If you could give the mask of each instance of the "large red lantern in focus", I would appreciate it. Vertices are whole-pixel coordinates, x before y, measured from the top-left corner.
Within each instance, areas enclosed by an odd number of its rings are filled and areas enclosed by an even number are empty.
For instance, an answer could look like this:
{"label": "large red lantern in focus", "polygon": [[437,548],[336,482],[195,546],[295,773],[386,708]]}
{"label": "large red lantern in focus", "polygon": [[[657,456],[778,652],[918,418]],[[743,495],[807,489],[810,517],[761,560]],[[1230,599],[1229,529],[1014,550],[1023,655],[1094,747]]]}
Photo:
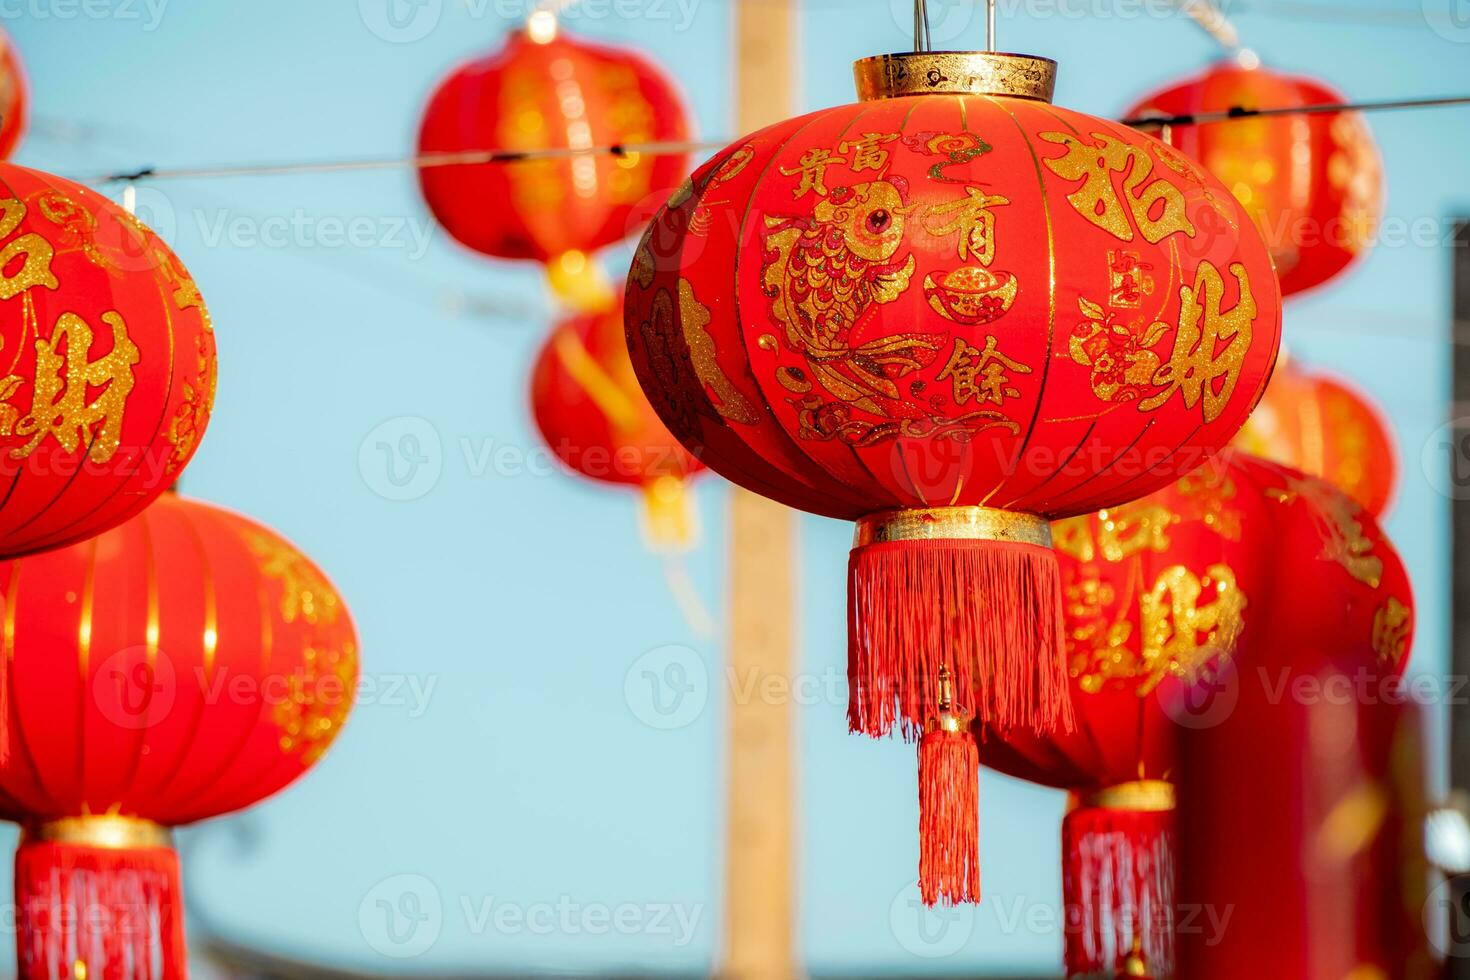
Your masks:
{"label": "large red lantern in focus", "polygon": [[0,29],[0,159],[8,159],[13,153],[24,134],[28,122],[29,108],[29,97],[28,86],[21,62],[13,41],[7,33]]}
{"label": "large red lantern in focus", "polygon": [[[1368,250],[1381,218],[1383,199],[1381,160],[1366,123],[1359,112],[1249,118],[1219,123],[1171,127],[1163,134],[1166,141],[1203,165],[1240,199],[1245,209],[1265,237],[1275,261],[1284,296],[1299,293],[1332,279]],[[1225,61],[1197,76],[1145,98],[1126,113],[1131,118],[1155,114],[1170,116],[1227,111],[1233,108],[1287,108],[1345,102],[1341,93],[1318,81]]]}
{"label": "large red lantern in focus", "polygon": [[1260,404],[1234,441],[1238,448],[1321,478],[1345,491],[1378,519],[1384,517],[1394,497],[1398,478],[1398,455],[1392,427],[1375,403],[1365,394],[1347,382],[1306,369],[1296,360],[1283,358]]}
{"label": "large red lantern in focus", "polygon": [[357,677],[356,637],[347,610],[319,569],[276,533],[228,511],[167,494],[134,519],[90,541],[0,565],[4,613],[7,759],[0,771],[0,815],[23,826],[16,862],[17,946],[20,977],[172,980],[186,973],[178,862],[167,829],[248,807],[297,779],[326,751],[350,711]]}
{"label": "large red lantern in focus", "polygon": [[1172,976],[1174,960],[1174,784],[1179,771],[1176,744],[1180,732],[1219,723],[1228,716],[1243,686],[1275,682],[1257,667],[1293,656],[1293,639],[1305,636],[1335,659],[1337,669],[1396,678],[1406,667],[1412,629],[1412,595],[1399,556],[1369,516],[1342,492],[1312,477],[1247,455],[1228,453],[1151,497],[1056,524],[1054,531],[1062,568],[1070,678],[1078,729],[1048,736],[988,731],[981,740],[980,760],[999,771],[1073,792],[1075,802],[1063,825],[1064,898],[1067,911],[1066,952],[1069,975]]}
{"label": "large red lantern in focus", "polygon": [[597,482],[641,490],[644,502],[644,528],[651,543],[660,550],[676,550],[691,543],[695,522],[686,493],[687,480],[704,468],[670,435],[637,383],[624,339],[622,303],[606,312],[576,316],[556,326],[538,356],[531,377],[532,414],[544,441],[570,470]]}
{"label": "large red lantern in focus", "polygon": [[[969,805],[944,788],[973,770],[967,720],[1046,732],[1068,718],[1057,569],[1047,521],[1134,498],[1171,482],[1233,436],[1266,383],[1280,338],[1279,296],[1265,247],[1231,195],[1181,155],[1132,129],[1049,105],[1055,63],[1027,56],[938,53],[872,58],[856,66],[863,102],[780,123],[721,151],[655,218],[636,254],[627,287],[627,335],[640,380],[669,429],[702,461],[737,484],[802,510],[859,522],[849,575],[850,726],[869,735],[921,736],[921,791],[955,814]],[[924,839],[937,871],[920,879],[927,901],[975,899],[973,830],[955,825],[956,840]]]}
{"label": "large red lantern in focus", "polygon": [[207,424],[215,391],[216,365],[213,331],[199,290],[179,260],[157,236],[112,202],[73,182],[9,164],[0,164],[0,486],[0,559],[81,541],[133,516],[172,483],[193,454]]}
{"label": "large red lantern in focus", "polygon": [[[537,15],[525,30],[512,33],[500,51],[459,67],[440,83],[426,107],[419,138],[420,153],[565,150],[584,151],[632,144],[686,141],[690,135],[687,117],[674,83],[652,63],[628,51],[594,44],[565,35],[548,15]],[[687,155],[632,153],[590,153],[560,158],[426,167],[419,169],[421,187],[431,212],[453,237],[471,249],[498,258],[535,260],[546,265],[557,292],[580,309],[596,305],[602,295],[587,253],[627,238],[640,224],[640,210],[667,194],[687,173]]]}

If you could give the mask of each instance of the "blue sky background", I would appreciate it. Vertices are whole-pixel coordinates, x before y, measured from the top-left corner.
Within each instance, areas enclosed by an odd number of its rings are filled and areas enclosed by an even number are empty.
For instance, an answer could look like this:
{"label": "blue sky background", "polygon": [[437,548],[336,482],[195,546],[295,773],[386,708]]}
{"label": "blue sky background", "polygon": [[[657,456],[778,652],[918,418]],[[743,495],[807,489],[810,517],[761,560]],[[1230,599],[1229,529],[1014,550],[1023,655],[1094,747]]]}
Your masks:
{"label": "blue sky background", "polygon": [[[426,971],[614,966],[702,967],[716,955],[720,912],[723,712],[721,646],[690,629],[638,535],[632,499],[546,472],[526,412],[525,373],[553,313],[536,270],[470,257],[429,224],[408,170],[371,173],[167,182],[143,188],[139,208],[188,263],[214,313],[222,364],[215,420],[185,480],[186,492],[245,511],[286,533],[334,577],[358,621],[369,691],[337,746],[311,777],[246,817],[185,835],[193,898],[230,937],[361,969]],[[30,70],[36,119],[19,161],[74,177],[133,167],[389,156],[409,151],[424,97],[449,66],[494,47],[525,0],[429,0],[401,27],[384,18],[385,1],[0,0],[0,16]],[[983,785],[986,904],[922,936],[905,903],[915,861],[912,749],[847,737],[841,697],[845,524],[803,518],[800,560],[801,664],[810,682],[800,705],[800,952],[811,969],[1055,972],[1059,964],[1057,842],[1062,796],[989,775]],[[1346,282],[1288,307],[1287,339],[1300,357],[1354,379],[1385,406],[1399,433],[1404,481],[1389,528],[1413,571],[1420,613],[1415,669],[1439,674],[1447,664],[1447,505],[1419,463],[1431,435],[1449,416],[1448,214],[1470,212],[1470,109],[1375,115],[1388,176],[1390,225],[1407,233],[1379,248]],[[1322,76],[1356,99],[1470,92],[1470,24],[1462,0],[1312,2],[1234,4],[1243,38],[1274,66]],[[1211,42],[1159,0],[1015,0],[1002,4],[1001,46],[1060,60],[1058,102],[1103,115],[1216,56]],[[704,136],[731,137],[730,0],[588,0],[570,29],[642,46],[682,81]],[[805,105],[851,101],[851,60],[908,45],[904,0],[800,0]],[[705,538],[687,563],[695,588],[723,613],[726,489],[711,478],[699,490]],[[700,690],[672,717],[651,709],[639,678],[677,661]],[[938,42],[979,45],[982,26],[965,3],[934,5]],[[419,914],[416,934],[393,933],[385,910]],[[596,909],[623,907],[624,927],[599,927]]]}

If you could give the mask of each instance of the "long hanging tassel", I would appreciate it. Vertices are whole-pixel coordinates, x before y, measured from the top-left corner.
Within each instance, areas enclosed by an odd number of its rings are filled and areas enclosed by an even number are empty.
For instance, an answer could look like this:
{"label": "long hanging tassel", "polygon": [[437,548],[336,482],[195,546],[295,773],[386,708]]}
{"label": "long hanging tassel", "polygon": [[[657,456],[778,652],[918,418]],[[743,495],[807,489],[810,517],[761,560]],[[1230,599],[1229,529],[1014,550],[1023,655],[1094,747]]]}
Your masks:
{"label": "long hanging tassel", "polygon": [[980,893],[978,813],[978,747],[972,735],[967,718],[956,710],[954,681],[948,665],[941,665],[938,673],[937,710],[918,746],[919,765],[918,769],[920,824],[919,885],[923,902],[928,906],[979,902]]}
{"label": "long hanging tassel", "polygon": [[1068,977],[1145,977],[1157,980],[1174,976],[1174,852],[1172,790],[1167,784],[1139,783],[1127,787],[1155,789],[1154,800],[1137,809],[1084,805],[1075,809],[1064,819],[1062,837],[1064,902],[1067,912],[1065,944]]}
{"label": "long hanging tassel", "polygon": [[17,909],[17,963],[19,980],[184,980],[188,974],[178,856],[168,844],[166,831],[146,823],[105,816],[58,821],[26,832],[15,859],[15,897]]}
{"label": "long hanging tassel", "polygon": [[[1035,540],[894,537],[922,525],[924,512],[899,512],[900,531],[876,518],[859,524],[858,539],[849,559],[849,728],[876,738],[890,734],[896,725],[909,741],[921,736],[934,679],[943,663],[953,665],[957,710],[999,731],[1021,728],[1041,734],[1073,728],[1062,639],[1060,574],[1045,522],[1038,528],[1023,522]],[[976,512],[984,508],[944,508],[939,511]]]}

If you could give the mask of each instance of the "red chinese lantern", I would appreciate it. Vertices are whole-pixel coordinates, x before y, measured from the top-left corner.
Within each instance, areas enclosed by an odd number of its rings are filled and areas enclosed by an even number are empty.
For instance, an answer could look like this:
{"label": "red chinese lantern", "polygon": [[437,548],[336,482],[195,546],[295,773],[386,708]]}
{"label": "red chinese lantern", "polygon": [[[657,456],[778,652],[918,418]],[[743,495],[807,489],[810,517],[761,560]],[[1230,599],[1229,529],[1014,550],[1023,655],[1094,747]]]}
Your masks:
{"label": "red chinese lantern", "polygon": [[618,302],[611,311],[574,317],[556,326],[537,358],[531,380],[532,413],[543,440],[571,471],[601,483],[637,488],[643,493],[646,534],[657,549],[672,550],[688,545],[694,533],[694,516],[685,492],[688,479],[704,468],[668,432],[637,383],[624,339],[622,304]]}
{"label": "red chinese lantern", "polygon": [[967,721],[1045,732],[1068,723],[1058,574],[1047,521],[1135,498],[1169,483],[1235,434],[1265,385],[1280,338],[1279,296],[1265,247],[1230,194],[1181,155],[1132,129],[1049,105],[1055,63],[1025,55],[937,54],[890,55],[857,64],[861,103],[779,123],[720,152],[657,215],[635,255],[627,290],[627,335],[640,381],[669,429],[703,462],[738,484],[801,510],[859,522],[849,573],[850,728],[920,738],[921,794],[957,819],[923,831],[925,899],[972,900],[979,894],[972,813],[975,774]]}
{"label": "red chinese lantern", "polygon": [[9,158],[19,143],[27,126],[29,110],[29,94],[25,73],[13,41],[7,33],[0,31],[0,160]]}
{"label": "red chinese lantern", "polygon": [[[1165,140],[1204,166],[1238,197],[1264,236],[1275,260],[1284,296],[1299,293],[1333,279],[1370,248],[1384,204],[1381,161],[1365,120],[1357,112],[1240,119],[1214,124],[1167,127]],[[1202,74],[1147,97],[1128,112],[1129,119],[1157,113],[1168,116],[1225,111],[1235,108],[1285,108],[1345,102],[1341,93],[1315,80],[1285,75],[1262,67],[1247,68],[1227,61],[1213,66]]]}
{"label": "red chinese lantern", "polygon": [[69,181],[9,164],[0,164],[0,363],[0,475],[0,558],[17,556],[86,539],[135,515],[173,482],[192,455],[207,424],[215,393],[215,345],[208,313],[192,278],[165,244],[129,214],[96,193]]}
{"label": "red chinese lantern", "polygon": [[1180,732],[1222,723],[1245,686],[1276,682],[1257,668],[1293,656],[1288,636],[1308,634],[1341,665],[1397,677],[1406,665],[1412,626],[1412,597],[1400,558],[1367,514],[1343,493],[1312,477],[1244,454],[1223,454],[1170,488],[1135,502],[1061,522],[1053,528],[1062,568],[1070,680],[1078,728],[1041,737],[1025,732],[982,732],[980,758],[985,764],[1011,775],[1071,791],[1075,801],[1063,824],[1064,899],[1067,911],[1066,952],[1068,975],[1174,976],[1175,781],[1180,770],[1176,747]]}
{"label": "red chinese lantern", "polygon": [[83,543],[0,565],[4,618],[7,759],[0,769],[0,814],[24,828],[16,860],[17,946],[20,977],[171,980],[186,973],[178,863],[167,829],[248,807],[292,782],[314,764],[334,739],[351,707],[357,675],[357,642],[347,610],[319,569],[276,533],[231,512],[168,494],[126,524]]}
{"label": "red chinese lantern", "polygon": [[[526,30],[513,33],[498,53],[462,65],[439,84],[425,111],[419,139],[420,153],[566,150],[581,151],[635,144],[687,141],[688,119],[674,83],[656,66],[632,52],[585,42],[559,31],[550,16],[536,16]],[[587,253],[625,239],[638,225],[651,197],[660,199],[688,173],[686,155],[654,155],[630,151],[504,162],[423,167],[418,174],[429,209],[454,238],[475,251],[505,259],[533,259],[546,265],[557,292],[577,309],[599,308],[608,289]]]}
{"label": "red chinese lantern", "polygon": [[1397,487],[1398,471],[1397,449],[1391,424],[1367,395],[1345,381],[1307,370],[1298,361],[1282,359],[1261,402],[1234,442],[1238,448],[1317,476],[1342,489],[1379,519],[1387,513]]}

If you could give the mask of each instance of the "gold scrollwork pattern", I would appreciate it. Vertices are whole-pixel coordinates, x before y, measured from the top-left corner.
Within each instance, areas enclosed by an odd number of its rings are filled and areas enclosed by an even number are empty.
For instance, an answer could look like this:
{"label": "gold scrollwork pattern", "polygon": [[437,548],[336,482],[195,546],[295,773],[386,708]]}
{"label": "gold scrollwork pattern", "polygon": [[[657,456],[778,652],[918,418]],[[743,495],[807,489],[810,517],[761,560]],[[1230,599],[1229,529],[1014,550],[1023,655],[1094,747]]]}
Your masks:
{"label": "gold scrollwork pattern", "polygon": [[279,609],[283,621],[289,624],[300,620],[311,626],[336,624],[342,604],[336,592],[311,562],[282,539],[263,531],[252,531],[245,534],[246,544],[259,560],[261,574],[279,584],[282,591]]}
{"label": "gold scrollwork pattern", "polygon": [[1396,667],[1401,663],[1407,651],[1408,640],[1412,629],[1412,613],[1408,606],[1395,597],[1389,596],[1377,610],[1373,620],[1371,641],[1372,647],[1380,662]]}
{"label": "gold scrollwork pattern", "polygon": [[1283,503],[1292,503],[1299,498],[1307,502],[1314,522],[1322,537],[1321,559],[1336,562],[1356,580],[1375,589],[1380,586],[1384,568],[1382,559],[1374,553],[1375,542],[1367,533],[1361,521],[1362,507],[1335,487],[1315,477],[1288,477],[1286,488],[1269,491],[1271,497]]}
{"label": "gold scrollwork pattern", "polygon": [[1128,684],[1139,697],[1149,695],[1165,678],[1176,677],[1192,683],[1229,658],[1243,628],[1247,599],[1228,564],[1210,564],[1202,576],[1181,565],[1167,566],[1137,598],[1137,631],[1126,607],[1109,616],[1118,598],[1115,586],[1102,580],[1095,568],[1070,585],[1064,594],[1070,627],[1067,638],[1071,672],[1085,693],[1098,693],[1114,681]]}
{"label": "gold scrollwork pattern", "polygon": [[358,667],[356,646],[347,641],[339,647],[308,646],[304,652],[301,669],[288,676],[286,696],[274,704],[273,719],[280,732],[279,745],[284,752],[298,756],[304,765],[314,764],[325,752],[345,722],[353,704]]}

